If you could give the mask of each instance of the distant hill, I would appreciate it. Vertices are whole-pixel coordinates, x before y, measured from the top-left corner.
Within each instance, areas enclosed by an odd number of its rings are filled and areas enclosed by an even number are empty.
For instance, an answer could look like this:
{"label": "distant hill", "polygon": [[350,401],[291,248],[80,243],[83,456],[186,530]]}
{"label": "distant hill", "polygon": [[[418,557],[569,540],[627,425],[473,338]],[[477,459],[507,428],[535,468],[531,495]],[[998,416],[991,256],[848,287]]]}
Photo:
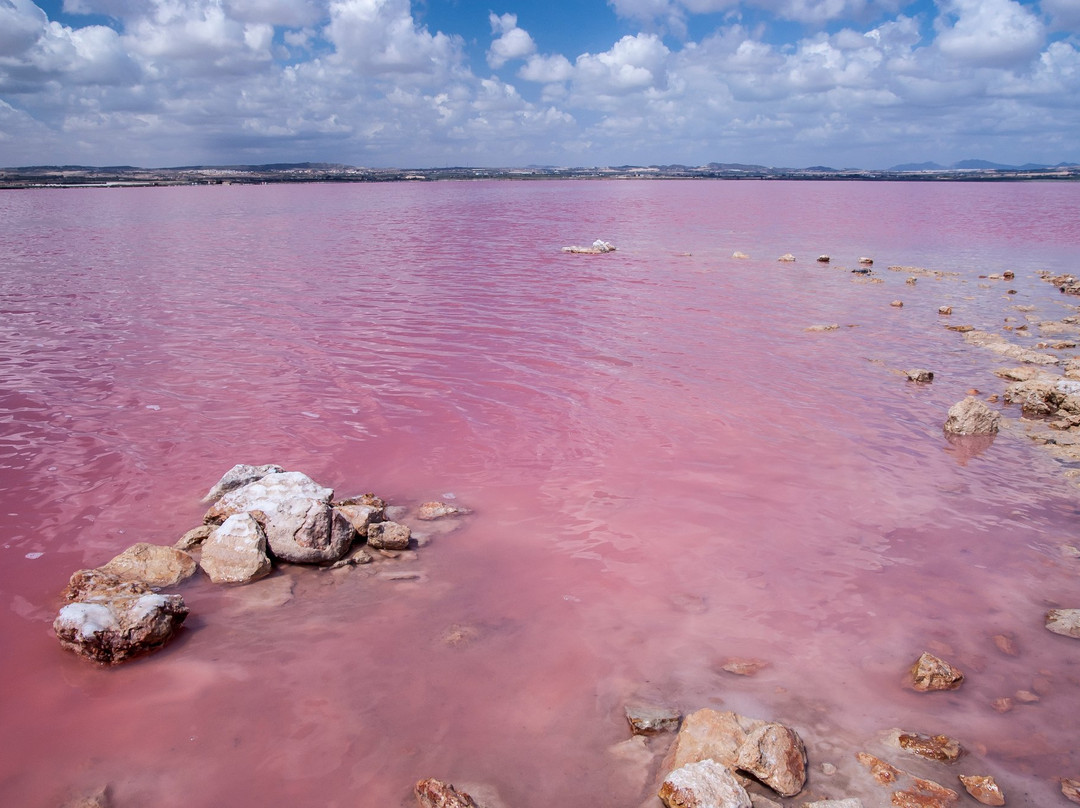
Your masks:
{"label": "distant hill", "polygon": [[905,172],[930,171],[936,171],[945,170],[946,167],[934,162],[925,162],[923,163],[910,163],[895,165],[889,168],[888,171]]}

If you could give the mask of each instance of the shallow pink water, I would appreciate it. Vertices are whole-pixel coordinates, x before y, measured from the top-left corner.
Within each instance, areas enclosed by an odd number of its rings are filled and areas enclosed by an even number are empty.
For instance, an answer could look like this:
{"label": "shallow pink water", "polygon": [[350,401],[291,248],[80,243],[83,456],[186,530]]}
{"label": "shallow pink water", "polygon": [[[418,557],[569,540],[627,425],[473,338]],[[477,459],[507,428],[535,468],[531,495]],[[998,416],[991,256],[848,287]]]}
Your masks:
{"label": "shallow pink water", "polygon": [[[1076,538],[1079,499],[1056,463],[1013,430],[973,458],[943,440],[944,412],[971,387],[1000,393],[994,358],[942,328],[937,306],[953,304],[953,320],[996,330],[1023,303],[1045,320],[1074,312],[1036,270],[1076,271],[1080,236],[1080,185],[691,182],[494,182],[5,192],[0,198],[0,672],[0,805],[54,806],[76,791],[109,782],[117,807],[411,805],[410,786],[424,776],[495,787],[509,807],[641,805],[649,772],[620,761],[607,750],[627,737],[623,703],[638,696],[690,709],[715,705],[792,724],[807,738],[812,766],[833,761],[839,776],[811,775],[814,796],[842,798],[856,787],[851,755],[890,727],[956,736],[1018,806],[1062,803],[1054,777],[1080,775],[1074,715],[1080,704],[1080,644],[1041,628],[1047,607],[1080,607],[1080,562],[1062,558],[1056,545]],[[164,652],[113,670],[100,669],[61,650],[50,632],[59,592],[74,569],[101,564],[137,540],[170,543],[201,520],[200,495],[235,462],[280,462],[348,495],[371,490],[402,506],[452,493],[476,515],[418,552],[419,583],[288,567],[295,597],[278,608],[249,608],[244,595],[195,578],[179,587],[193,612],[181,636]],[[902,688],[903,673],[924,648],[937,649],[969,674],[957,693],[920,695]],[[999,715],[989,705],[1042,677],[1042,701]],[[600,237],[620,246],[611,256],[564,256],[559,247]],[[908,287],[891,263],[960,273]],[[752,679],[719,669],[729,656],[756,657],[771,664]],[[884,284],[856,284],[847,269],[869,254]],[[913,386],[889,370],[925,366],[938,373],[933,386]],[[1021,655],[1001,655],[990,637],[1014,634]],[[802,330],[824,321],[859,326],[822,334]],[[1017,273],[1011,285],[978,280],[1007,268]],[[466,627],[471,640],[446,644],[451,628]]]}

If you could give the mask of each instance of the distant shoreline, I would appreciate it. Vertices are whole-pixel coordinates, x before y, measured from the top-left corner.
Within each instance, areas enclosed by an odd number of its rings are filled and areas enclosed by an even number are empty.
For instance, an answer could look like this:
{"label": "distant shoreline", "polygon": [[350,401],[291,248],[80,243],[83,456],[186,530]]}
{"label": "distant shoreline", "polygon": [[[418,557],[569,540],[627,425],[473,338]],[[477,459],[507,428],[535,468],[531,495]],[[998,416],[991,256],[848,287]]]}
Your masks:
{"label": "distant shoreline", "polygon": [[136,187],[288,183],[421,182],[456,180],[560,180],[573,179],[650,180],[757,180],[993,182],[1080,180],[1080,165],[1039,168],[1001,168],[890,170],[835,169],[819,167],[802,169],[774,168],[733,164],[711,164],[699,167],[671,166],[631,166],[579,168],[487,168],[457,167],[414,169],[378,169],[336,165],[304,163],[254,166],[192,167],[149,169],[131,167],[41,166],[0,169],[0,189]]}

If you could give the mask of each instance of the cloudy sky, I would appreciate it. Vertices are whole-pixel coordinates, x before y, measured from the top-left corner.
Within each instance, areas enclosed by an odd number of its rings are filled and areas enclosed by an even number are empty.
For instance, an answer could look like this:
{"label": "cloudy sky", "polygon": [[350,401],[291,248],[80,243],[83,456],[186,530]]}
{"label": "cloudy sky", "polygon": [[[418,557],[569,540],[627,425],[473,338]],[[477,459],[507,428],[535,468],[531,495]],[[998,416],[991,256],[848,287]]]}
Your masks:
{"label": "cloudy sky", "polygon": [[1080,162],[1080,0],[413,0],[5,0],[0,0],[0,165],[67,164],[164,166],[322,160],[363,166],[700,164],[712,161],[788,166],[887,167],[898,163],[979,158],[1010,164]]}

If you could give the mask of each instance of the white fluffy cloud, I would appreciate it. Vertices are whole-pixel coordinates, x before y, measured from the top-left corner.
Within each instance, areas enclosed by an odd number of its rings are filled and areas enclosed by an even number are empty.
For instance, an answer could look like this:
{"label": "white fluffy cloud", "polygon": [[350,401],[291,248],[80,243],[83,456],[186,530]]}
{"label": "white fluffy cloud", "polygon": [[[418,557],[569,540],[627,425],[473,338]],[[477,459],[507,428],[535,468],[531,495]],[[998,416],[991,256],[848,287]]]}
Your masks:
{"label": "white fluffy cloud", "polygon": [[491,13],[489,18],[493,34],[499,35],[492,43],[487,55],[488,64],[492,67],[498,69],[510,61],[524,59],[535,53],[536,49],[535,43],[527,31],[518,27],[516,15],[510,14],[498,15]]}
{"label": "white fluffy cloud", "polygon": [[[583,53],[562,48],[542,52],[515,12],[483,13],[474,26],[490,26],[490,39],[429,27],[411,0],[64,0],[67,12],[105,14],[113,27],[60,25],[29,0],[0,0],[0,165],[56,162],[161,165],[319,160],[375,165],[540,162],[571,164],[720,161],[877,166],[912,160],[948,161],[976,155],[1008,162],[1014,154],[988,151],[1000,147],[1028,150],[1015,161],[1080,159],[1080,49],[1064,28],[1077,23],[1079,0],[1042,0],[1041,9],[1011,0],[939,0],[935,16],[904,16],[898,0],[609,0],[612,8],[639,28]],[[691,39],[689,21],[708,13],[712,31]]]}
{"label": "white fluffy cloud", "polygon": [[943,53],[958,60],[978,65],[1008,66],[1030,59],[1038,53],[1043,45],[1045,33],[1041,21],[1030,9],[1013,0],[948,0],[943,5],[943,15],[939,18],[937,44]]}

